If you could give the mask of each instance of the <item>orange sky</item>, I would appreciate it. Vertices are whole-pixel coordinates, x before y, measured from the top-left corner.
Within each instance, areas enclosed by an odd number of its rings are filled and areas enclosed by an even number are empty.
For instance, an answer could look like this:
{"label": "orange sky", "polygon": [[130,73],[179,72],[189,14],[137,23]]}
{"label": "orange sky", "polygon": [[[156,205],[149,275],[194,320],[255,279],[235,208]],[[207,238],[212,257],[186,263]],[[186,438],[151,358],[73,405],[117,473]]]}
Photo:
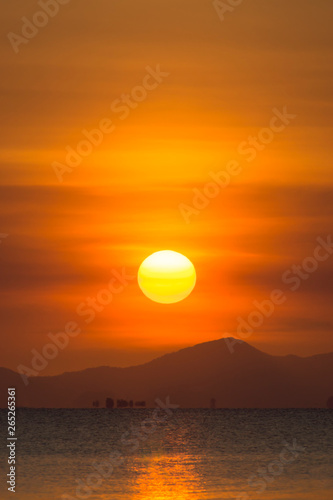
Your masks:
{"label": "orange sky", "polygon": [[[0,232],[9,235],[0,244],[2,346],[0,365],[15,369],[18,364],[30,365],[32,348],[39,350],[48,342],[48,333],[61,332],[68,321],[77,321],[83,330],[44,371],[49,374],[101,365],[126,366],[148,360],[165,352],[236,333],[238,316],[246,318],[254,308],[253,301],[264,301],[276,287],[285,290],[287,300],[246,340],[269,353],[306,355],[333,350],[331,313],[333,258],[326,260],[294,293],[280,280],[284,272],[313,254],[318,236],[326,237],[333,232],[332,191],[332,5],[326,1],[294,0],[244,2],[221,22],[210,0],[139,0],[75,2],[60,6],[59,12],[15,53],[7,36],[9,32],[21,34],[23,16],[31,19],[40,8],[35,1],[22,0],[5,6],[1,22],[1,88],[2,120],[0,124],[1,219]],[[187,255],[197,269],[197,286],[188,299],[174,305],[152,303],[141,292],[135,279],[87,324],[76,312],[78,305],[107,286],[113,269],[135,275],[141,262],[152,252],[169,248]],[[202,190],[211,181],[210,172],[224,171],[231,160],[239,163],[241,172],[202,210],[186,223],[178,206],[192,205],[193,189]],[[65,162],[67,145],[74,149],[85,138],[81,130],[93,130],[106,118],[115,126],[72,172],[65,173],[59,183],[52,164]],[[257,137],[270,123],[275,109],[282,110],[297,116],[264,147],[262,141],[253,162],[237,148],[251,136]],[[140,103],[132,100],[125,117],[115,108],[124,95],[137,92],[149,71],[159,66],[165,75]]]}

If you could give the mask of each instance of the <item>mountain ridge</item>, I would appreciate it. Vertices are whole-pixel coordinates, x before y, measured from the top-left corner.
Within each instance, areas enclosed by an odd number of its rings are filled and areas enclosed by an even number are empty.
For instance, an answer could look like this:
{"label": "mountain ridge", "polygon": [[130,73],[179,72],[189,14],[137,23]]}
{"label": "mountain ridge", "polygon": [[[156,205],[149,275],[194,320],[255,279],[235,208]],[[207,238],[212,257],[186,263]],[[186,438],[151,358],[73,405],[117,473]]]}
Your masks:
{"label": "mountain ridge", "polygon": [[[182,407],[209,407],[213,398],[216,402],[216,407],[226,408],[325,407],[329,397],[333,395],[333,353],[318,354],[303,358],[295,355],[275,356],[264,352],[243,341],[234,345],[234,352],[230,351],[225,338],[201,343],[166,354],[143,364],[126,367],[103,366],[49,376],[40,375],[29,379],[29,384],[25,386],[20,375],[14,371],[6,368],[0,368],[0,407],[6,407],[7,388],[11,386],[17,387],[17,406],[56,408],[69,408],[92,407],[92,401],[98,399],[103,407],[106,398],[146,401],[147,406],[154,406],[154,399],[169,396]],[[228,341],[235,340],[229,336]]]}

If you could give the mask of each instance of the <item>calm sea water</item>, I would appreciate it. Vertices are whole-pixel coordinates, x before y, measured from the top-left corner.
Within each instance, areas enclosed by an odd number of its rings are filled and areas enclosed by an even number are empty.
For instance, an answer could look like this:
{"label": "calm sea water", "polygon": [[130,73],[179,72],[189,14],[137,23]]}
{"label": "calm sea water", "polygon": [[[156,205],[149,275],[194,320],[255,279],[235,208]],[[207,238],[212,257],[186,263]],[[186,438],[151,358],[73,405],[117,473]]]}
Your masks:
{"label": "calm sea water", "polygon": [[[152,410],[75,410],[19,409],[17,419],[17,486],[15,495],[6,491],[6,412],[1,409],[1,457],[0,498],[14,498],[18,500],[45,500],[67,498],[82,498],[93,500],[220,500],[224,499],[333,500],[333,410],[171,410],[171,415],[162,410],[156,417],[167,420],[154,423]],[[109,461],[113,458],[113,471]]]}

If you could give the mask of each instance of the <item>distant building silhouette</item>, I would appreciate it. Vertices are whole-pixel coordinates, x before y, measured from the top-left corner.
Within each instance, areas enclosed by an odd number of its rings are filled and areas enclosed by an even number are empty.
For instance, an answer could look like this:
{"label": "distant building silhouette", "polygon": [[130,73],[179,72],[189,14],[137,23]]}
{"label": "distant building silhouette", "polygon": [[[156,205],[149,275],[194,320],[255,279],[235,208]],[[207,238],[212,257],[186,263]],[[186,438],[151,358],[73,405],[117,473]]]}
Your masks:
{"label": "distant building silhouette", "polygon": [[118,399],[117,402],[117,408],[124,408],[128,407],[128,401],[122,399]]}
{"label": "distant building silhouette", "polygon": [[216,399],[214,398],[213,397],[210,401],[210,407],[211,409],[215,409],[216,407]]}
{"label": "distant building silhouette", "polygon": [[[138,401],[134,403],[133,399],[128,401],[127,400],[121,399],[117,399],[116,401],[111,398],[107,398],[105,404],[106,408],[110,409],[117,408],[126,408],[141,407],[145,407],[147,402],[143,401]],[[93,401],[93,406],[99,407],[99,401]]]}
{"label": "distant building silhouette", "polygon": [[333,409],[333,396],[331,397],[327,400],[327,408],[329,409]]}
{"label": "distant building silhouette", "polygon": [[99,406],[99,402],[100,401],[97,400],[93,401],[92,405],[94,405],[92,406],[98,408]]}
{"label": "distant building silhouette", "polygon": [[114,400],[111,398],[107,398],[106,401],[105,406],[106,404],[106,408],[111,409],[115,408],[114,407]]}

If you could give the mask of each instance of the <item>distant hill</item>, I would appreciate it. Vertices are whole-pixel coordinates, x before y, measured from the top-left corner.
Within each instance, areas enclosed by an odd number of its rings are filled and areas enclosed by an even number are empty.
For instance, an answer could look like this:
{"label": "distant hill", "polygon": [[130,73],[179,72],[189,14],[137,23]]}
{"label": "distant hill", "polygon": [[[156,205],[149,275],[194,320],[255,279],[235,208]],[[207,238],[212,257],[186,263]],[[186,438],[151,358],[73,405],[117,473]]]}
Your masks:
{"label": "distant hill", "polygon": [[17,406],[63,408],[92,407],[92,401],[98,399],[103,407],[107,396],[114,399],[145,400],[148,406],[154,406],[155,397],[162,399],[169,396],[172,403],[185,407],[209,407],[211,398],[215,398],[217,408],[277,408],[281,407],[308,408],[326,407],[327,400],[333,395],[333,353],[317,355],[305,358],[291,355],[285,356],[274,356],[266,354],[244,342],[237,344],[232,355],[224,339],[200,344],[165,355],[143,365],[125,368],[100,367],[54,376],[40,376],[29,379],[29,385],[25,387],[19,373],[0,367],[0,407],[6,407],[7,387],[17,387]]}

